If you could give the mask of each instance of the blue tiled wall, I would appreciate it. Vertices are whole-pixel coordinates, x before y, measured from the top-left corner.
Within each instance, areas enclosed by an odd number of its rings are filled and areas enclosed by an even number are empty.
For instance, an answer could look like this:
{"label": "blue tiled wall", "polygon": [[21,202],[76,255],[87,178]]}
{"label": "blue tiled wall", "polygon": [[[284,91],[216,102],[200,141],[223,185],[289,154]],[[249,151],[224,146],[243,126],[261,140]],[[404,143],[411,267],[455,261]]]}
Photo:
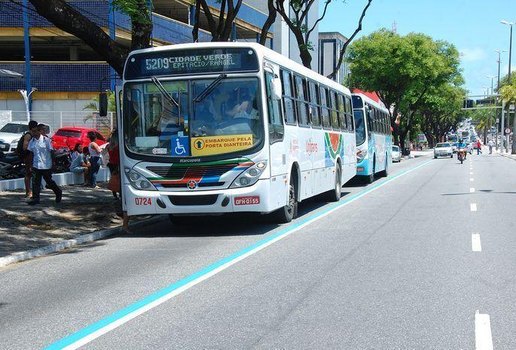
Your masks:
{"label": "blue tiled wall", "polygon": [[[109,77],[110,71],[108,64],[47,64],[33,63],[31,67],[32,80],[32,86],[43,92],[98,92],[100,86],[103,90],[109,88],[109,82],[105,77]],[[25,80],[22,78],[2,78],[0,81],[0,91],[15,91],[18,89],[25,89]],[[11,70],[24,74],[25,70],[24,63],[18,64],[0,64],[0,68]],[[103,80],[102,87],[98,84]]]}
{"label": "blue tiled wall", "polygon": [[[109,5],[107,1],[70,1],[69,4],[98,25],[107,26],[108,22]],[[9,1],[0,1],[0,27],[23,27],[22,9],[20,0],[20,4],[15,4]],[[31,26],[44,27],[53,27],[54,25],[49,22],[38,14],[32,5],[29,3],[28,9],[29,22]]]}

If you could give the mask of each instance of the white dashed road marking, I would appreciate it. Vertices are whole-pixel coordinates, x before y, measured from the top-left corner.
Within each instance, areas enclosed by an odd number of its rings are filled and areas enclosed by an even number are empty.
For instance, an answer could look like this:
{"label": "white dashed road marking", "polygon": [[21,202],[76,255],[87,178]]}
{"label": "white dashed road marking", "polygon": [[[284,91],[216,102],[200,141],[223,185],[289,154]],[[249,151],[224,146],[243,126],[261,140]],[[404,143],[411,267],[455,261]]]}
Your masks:
{"label": "white dashed road marking", "polygon": [[477,211],[477,207],[476,203],[471,203],[470,206],[470,210],[473,212]]}
{"label": "white dashed road marking", "polygon": [[472,234],[472,251],[475,252],[481,252],[482,250],[481,245],[480,234]]}
{"label": "white dashed road marking", "polygon": [[475,345],[476,343],[475,350],[493,350],[493,346],[491,330],[490,321],[490,316],[487,314],[480,314],[478,309],[475,314]]}

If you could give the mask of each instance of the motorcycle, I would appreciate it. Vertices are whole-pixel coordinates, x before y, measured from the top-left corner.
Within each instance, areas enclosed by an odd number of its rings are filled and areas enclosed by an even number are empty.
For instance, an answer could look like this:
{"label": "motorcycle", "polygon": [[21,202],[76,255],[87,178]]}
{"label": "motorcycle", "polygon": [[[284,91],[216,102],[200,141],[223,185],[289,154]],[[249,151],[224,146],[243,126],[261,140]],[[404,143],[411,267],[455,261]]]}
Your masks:
{"label": "motorcycle", "polygon": [[71,156],[69,148],[64,147],[56,150],[53,157],[53,165],[52,169],[53,173],[61,173],[70,171],[71,160]]}
{"label": "motorcycle", "polygon": [[457,152],[457,156],[459,161],[460,161],[461,164],[463,164],[463,162],[466,158],[466,149],[462,148],[460,148]]}
{"label": "motorcycle", "polygon": [[0,179],[12,179],[21,178],[25,176],[25,167],[22,159],[15,153],[4,153],[0,150]]}

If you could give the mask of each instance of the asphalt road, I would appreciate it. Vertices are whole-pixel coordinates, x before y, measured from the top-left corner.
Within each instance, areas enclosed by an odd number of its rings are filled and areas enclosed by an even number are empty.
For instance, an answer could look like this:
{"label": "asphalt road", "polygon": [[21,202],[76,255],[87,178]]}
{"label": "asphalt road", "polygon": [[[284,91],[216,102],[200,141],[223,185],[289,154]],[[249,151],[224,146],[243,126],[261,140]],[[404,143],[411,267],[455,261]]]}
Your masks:
{"label": "asphalt road", "polygon": [[454,159],[416,158],[392,166],[390,178],[378,180],[371,185],[354,184],[345,186],[343,196],[338,206],[314,199],[302,205],[300,218],[288,225],[278,226],[261,217],[250,216],[198,219],[180,228],[161,222],[128,236],[114,237],[59,254],[0,269],[0,349],[20,349],[59,348],[70,343],[92,349],[476,349],[516,349],[516,260],[514,252],[516,245],[516,160],[486,154],[470,156],[462,166]]}

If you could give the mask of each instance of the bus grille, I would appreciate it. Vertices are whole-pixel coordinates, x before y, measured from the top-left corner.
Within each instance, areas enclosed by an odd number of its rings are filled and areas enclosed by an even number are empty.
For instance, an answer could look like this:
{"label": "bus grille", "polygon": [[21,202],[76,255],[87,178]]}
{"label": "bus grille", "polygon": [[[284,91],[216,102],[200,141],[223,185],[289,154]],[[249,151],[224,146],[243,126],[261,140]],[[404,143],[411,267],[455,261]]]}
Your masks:
{"label": "bus grille", "polygon": [[219,177],[238,166],[238,163],[232,163],[234,164],[229,164],[209,166],[198,166],[184,167],[162,166],[148,166],[146,169],[164,178],[172,180],[177,180],[184,179],[185,176],[198,178],[209,177]]}
{"label": "bus grille", "polygon": [[182,206],[203,205],[212,205],[216,203],[218,195],[198,195],[196,196],[168,196],[172,204],[178,206]]}

